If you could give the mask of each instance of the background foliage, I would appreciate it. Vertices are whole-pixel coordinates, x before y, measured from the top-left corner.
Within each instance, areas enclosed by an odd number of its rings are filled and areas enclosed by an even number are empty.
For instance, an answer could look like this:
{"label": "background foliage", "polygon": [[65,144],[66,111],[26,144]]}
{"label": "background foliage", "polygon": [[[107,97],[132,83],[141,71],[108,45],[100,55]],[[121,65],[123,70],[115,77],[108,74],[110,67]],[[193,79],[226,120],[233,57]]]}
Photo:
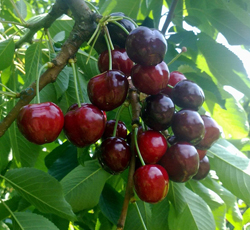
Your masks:
{"label": "background foliage", "polygon": [[[219,34],[223,35],[230,45],[240,45],[242,49],[250,50],[250,2],[246,0],[217,0],[203,1],[179,0],[173,15],[172,22],[167,31],[168,52],[165,57],[166,64],[176,56],[184,45],[188,51],[169,67],[170,71],[178,70],[184,73],[187,78],[194,81],[204,89],[206,99],[200,113],[209,113],[219,124],[223,131],[222,138],[213,145],[208,154],[212,169],[208,177],[200,182],[192,180],[184,184],[171,183],[168,197],[159,204],[151,205],[138,200],[137,203],[148,230],[162,230],[171,229],[175,230],[250,229],[250,168],[249,153],[250,149],[249,128],[249,114],[250,82],[241,60],[225,46],[216,41]],[[126,183],[127,171],[118,176],[112,176],[103,170],[95,159],[91,158],[95,146],[90,146],[79,150],[67,141],[62,133],[56,142],[39,146],[30,143],[18,132],[15,121],[0,139],[0,196],[4,203],[0,203],[0,229],[94,229],[115,229],[123,202]],[[29,86],[35,79],[41,66],[57,55],[58,48],[67,38],[74,24],[74,19],[64,16],[55,21],[49,29],[50,41],[43,30],[38,31],[33,38],[33,44],[25,43],[21,48],[14,50],[15,44],[27,31],[21,24],[23,20],[33,22],[42,19],[55,1],[31,0],[0,0],[0,82],[14,91],[19,92]],[[161,29],[160,21],[164,22],[165,16],[162,12],[167,12],[171,4],[171,0],[100,0],[92,2],[103,15],[120,11],[135,20],[138,24]],[[64,113],[70,105],[76,102],[72,69],[67,65],[59,75],[55,83],[47,85],[41,92],[41,101],[53,101],[61,107]],[[95,52],[87,65],[86,61],[89,47],[84,43],[76,55],[80,79],[80,93],[87,103],[86,85],[89,79],[99,73],[96,61],[99,55]],[[134,204],[130,204],[126,222],[125,229],[138,230],[143,228]],[[15,99],[10,99],[0,96],[0,121],[16,103]],[[240,99],[231,92],[225,90],[224,86],[230,86],[245,95]],[[125,109],[120,118],[131,128],[129,113]],[[115,112],[107,113],[109,119],[114,118]],[[192,30],[187,29],[187,25],[192,26]],[[3,86],[2,91],[6,90]]]}

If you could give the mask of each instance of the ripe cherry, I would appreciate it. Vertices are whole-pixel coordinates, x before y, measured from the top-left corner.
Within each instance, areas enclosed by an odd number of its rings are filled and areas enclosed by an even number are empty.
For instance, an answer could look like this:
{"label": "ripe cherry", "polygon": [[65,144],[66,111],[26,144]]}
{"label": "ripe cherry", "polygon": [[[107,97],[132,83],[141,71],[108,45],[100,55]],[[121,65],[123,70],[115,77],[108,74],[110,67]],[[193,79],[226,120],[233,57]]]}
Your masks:
{"label": "ripe cherry", "polygon": [[207,150],[198,149],[197,146],[195,146],[199,155],[199,159],[201,160],[206,156],[207,152]]}
{"label": "ripe cherry", "polygon": [[134,178],[134,182],[135,190],[139,198],[143,201],[150,203],[156,203],[162,201],[166,196],[168,192],[169,188],[169,179],[168,174],[164,168],[162,166],[149,164],[150,165],[145,165],[138,168],[135,172],[133,178]]}
{"label": "ripe cherry", "polygon": [[187,109],[198,110],[204,102],[205,98],[203,90],[195,83],[191,81],[187,80],[182,80],[176,84],[172,90],[171,95],[171,97],[174,103],[178,106],[182,108]]}
{"label": "ripe cherry", "polygon": [[98,151],[98,158],[100,163],[105,170],[113,174],[117,174],[120,173],[125,170],[128,166],[131,158],[131,154],[130,147],[124,139],[117,137],[107,137],[102,143]]}
{"label": "ripe cherry", "polygon": [[[130,72],[132,67],[134,66],[133,62],[128,56],[125,49],[117,48],[111,51],[112,61],[112,69],[115,70],[119,70],[125,74],[126,76],[130,76]],[[101,73],[109,70],[109,57],[108,50],[105,50],[107,51],[102,52],[99,57],[98,60],[98,67]]]}
{"label": "ripe cherry", "polygon": [[151,29],[147,27],[141,26],[131,31],[127,38],[126,43],[126,49],[127,53],[131,60],[138,64],[146,66],[155,65],[156,65],[163,61],[167,48],[167,44],[165,38],[161,32],[159,30],[155,29]]}
{"label": "ripe cherry", "polygon": [[141,116],[145,124],[152,129],[159,131],[165,130],[166,129],[170,126],[172,118],[174,114],[175,108],[174,104],[171,99],[167,96],[160,94],[156,94],[158,95],[151,95],[147,97],[143,103],[141,111]]}
{"label": "ripe cherry", "polygon": [[165,153],[167,149],[167,142],[165,138],[160,132],[152,130],[142,132],[139,136],[138,134],[138,145],[141,155],[143,159],[146,164],[153,164],[157,163],[160,159]]}
{"label": "ripe cherry", "polygon": [[169,70],[167,65],[163,60],[162,62],[158,64],[155,66],[149,66],[135,65],[131,70],[131,75],[132,81],[134,85],[137,89],[143,93],[151,95],[160,93],[162,90],[166,88],[169,80]]}
{"label": "ripe cherry", "polygon": [[170,180],[177,182],[185,182],[192,178],[197,172],[199,167],[199,156],[197,151],[195,147],[189,143],[187,142],[177,142],[169,148],[168,149],[161,159],[159,163],[161,165],[165,168],[169,175]]}
{"label": "ripe cherry", "polygon": [[[113,135],[113,133],[116,120],[115,120],[111,119],[113,120],[108,120],[106,124],[105,130],[102,137],[104,139],[108,137],[114,136]],[[119,120],[117,125],[116,136],[116,137],[120,137],[121,138],[126,139],[127,135],[127,130],[126,126],[124,122]]]}
{"label": "ripe cherry", "polygon": [[115,70],[109,70],[94,77],[89,80],[87,88],[89,98],[92,103],[100,109],[105,111],[109,111],[114,109],[118,107],[125,101],[127,94],[129,85],[128,81],[126,77],[121,71]]}
{"label": "ripe cherry", "polygon": [[201,141],[204,136],[205,131],[204,124],[204,123],[201,117],[198,112],[191,110],[183,109],[174,114],[171,126],[174,133],[174,134],[178,140],[186,141],[191,143],[195,145],[196,144],[197,144]]}
{"label": "ripe cherry", "polygon": [[220,134],[221,134],[219,125],[217,123],[212,117],[205,115],[201,115],[201,117],[204,123],[205,129],[205,133],[204,138],[200,141],[196,147],[200,149],[209,149],[214,142],[220,138]]}
{"label": "ripe cherry", "polygon": [[[186,79],[185,75],[178,71],[174,71],[170,72],[170,77],[168,82],[168,86],[169,85],[173,87],[180,81],[181,81]],[[162,92],[164,94],[169,95],[167,96],[171,97],[172,88],[167,86]]]}
{"label": "ripe cherry", "polygon": [[197,180],[201,180],[205,178],[208,174],[210,170],[210,166],[209,159],[206,155],[202,160],[200,160],[199,168],[197,174],[196,174],[191,178]]}
{"label": "ripe cherry", "polygon": [[102,111],[94,105],[85,103],[80,106],[79,108],[77,104],[70,106],[65,116],[64,129],[65,134],[69,141],[78,147],[84,147],[94,143],[102,137],[105,127],[105,117]]}
{"label": "ripe cherry", "polygon": [[63,127],[64,121],[64,116],[60,108],[55,104],[51,102],[45,102],[43,103],[26,105],[21,108],[17,117],[17,126],[20,131],[27,140],[34,143],[39,145],[52,142],[56,140],[61,131]]}

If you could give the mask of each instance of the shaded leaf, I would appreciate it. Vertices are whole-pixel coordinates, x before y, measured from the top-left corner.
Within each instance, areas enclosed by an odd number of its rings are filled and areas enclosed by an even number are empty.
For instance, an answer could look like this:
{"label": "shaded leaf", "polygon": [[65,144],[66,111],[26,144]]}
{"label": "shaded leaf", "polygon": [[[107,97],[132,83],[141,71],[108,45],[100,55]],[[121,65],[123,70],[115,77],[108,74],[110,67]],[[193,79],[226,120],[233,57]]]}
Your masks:
{"label": "shaded leaf", "polygon": [[0,70],[4,70],[6,68],[11,65],[14,54],[15,49],[15,45],[13,39],[7,39],[9,40],[0,41],[0,61],[1,59],[0,66]]}

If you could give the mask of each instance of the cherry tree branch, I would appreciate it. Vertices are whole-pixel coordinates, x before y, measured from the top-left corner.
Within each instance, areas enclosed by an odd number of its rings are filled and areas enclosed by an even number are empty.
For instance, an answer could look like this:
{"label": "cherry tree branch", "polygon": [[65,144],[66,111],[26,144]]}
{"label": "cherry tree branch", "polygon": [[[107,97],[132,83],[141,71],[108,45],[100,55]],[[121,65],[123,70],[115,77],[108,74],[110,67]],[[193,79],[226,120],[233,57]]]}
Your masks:
{"label": "cherry tree branch", "polygon": [[[54,67],[48,69],[40,76],[39,87],[40,90],[50,83],[52,83],[56,81],[58,75],[62,70],[68,62],[68,60],[74,56],[80,47],[82,43],[90,38],[96,27],[96,23],[95,23],[97,15],[92,12],[84,1],[85,0],[58,0],[52,9],[52,10],[57,16],[55,17],[50,15],[50,16],[43,18],[41,23],[30,25],[32,33],[26,36],[26,39],[22,38],[22,42],[20,42],[15,46],[19,46],[29,38],[35,30],[39,30],[43,27],[47,27],[51,25],[54,20],[63,12],[68,8],[71,10],[75,20],[75,24],[68,38],[62,47],[60,52],[58,54],[52,61]],[[29,87],[23,90],[20,94],[20,99],[12,109],[2,121],[0,124],[0,137],[3,136],[6,131],[15,120],[18,114],[21,107],[29,103],[36,95],[36,84],[34,81]],[[61,9],[59,14],[54,11]],[[62,4],[61,7],[58,5]]]}

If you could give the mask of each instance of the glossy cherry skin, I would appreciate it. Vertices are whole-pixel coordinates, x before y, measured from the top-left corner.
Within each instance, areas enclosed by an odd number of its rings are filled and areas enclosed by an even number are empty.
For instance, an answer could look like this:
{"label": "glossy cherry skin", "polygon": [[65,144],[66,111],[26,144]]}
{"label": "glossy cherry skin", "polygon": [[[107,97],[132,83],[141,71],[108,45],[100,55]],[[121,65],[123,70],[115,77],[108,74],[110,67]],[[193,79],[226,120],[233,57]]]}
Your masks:
{"label": "glossy cherry skin", "polygon": [[138,168],[135,172],[133,177],[135,190],[139,198],[143,201],[150,203],[157,203],[163,200],[166,196],[168,192],[169,188],[169,177],[167,172],[163,167],[159,165],[149,164],[150,165],[145,165]]}
{"label": "glossy cherry skin", "polygon": [[195,147],[189,143],[187,142],[177,142],[169,148],[168,149],[161,159],[159,163],[161,165],[165,168],[168,173],[170,180],[177,182],[185,182],[192,178],[197,172],[199,167],[199,156],[197,151]]}
{"label": "glossy cherry skin", "polygon": [[201,160],[206,156],[207,152],[207,150],[198,149],[197,146],[195,146],[199,155],[199,159]]}
{"label": "glossy cherry skin", "polygon": [[[185,80],[186,80],[186,79],[185,75],[178,71],[172,71],[171,73],[170,71],[170,75],[169,79],[168,84],[169,85],[173,87],[180,81]],[[171,96],[172,88],[167,86],[165,89],[163,89],[162,93],[168,95],[170,98]]]}
{"label": "glossy cherry skin", "polygon": [[61,109],[55,104],[51,102],[45,102],[43,103],[26,105],[21,108],[17,117],[17,126],[20,131],[25,138],[29,141],[39,145],[52,142],[56,140],[62,130],[64,122],[64,116]]}
{"label": "glossy cherry skin", "polygon": [[186,141],[191,143],[195,145],[199,143],[202,139],[204,137],[205,131],[204,123],[201,117],[198,112],[191,110],[183,109],[174,114],[171,126],[174,134],[178,140]]}
{"label": "glossy cherry skin", "polygon": [[[113,44],[118,46],[121,48],[125,48],[125,45],[127,37],[128,36],[125,31],[118,26],[111,22],[107,25]],[[130,32],[135,29],[135,25],[130,20],[126,19],[123,19],[116,22],[120,23],[128,32]],[[112,16],[125,16],[125,14],[121,12],[115,12],[110,14]]]}
{"label": "glossy cherry skin", "polygon": [[[113,120],[108,120],[106,124],[105,130],[102,137],[104,139],[108,137],[112,137],[113,135],[114,128],[116,120],[115,120],[111,119]],[[126,139],[127,135],[127,129],[125,123],[119,120],[117,125],[116,136],[116,137],[120,137],[121,138]]]}
{"label": "glossy cherry skin", "polygon": [[90,79],[88,83],[87,90],[89,98],[92,104],[96,106],[100,109],[105,111],[109,111],[114,109],[118,107],[125,101],[127,94],[129,85],[128,81],[126,77],[121,71],[115,70],[109,70],[94,77]]}
{"label": "glossy cherry skin", "polygon": [[165,87],[166,89],[169,79],[169,70],[167,65],[163,60],[162,62],[158,64],[155,66],[149,66],[135,65],[131,70],[131,77],[133,84],[140,92],[151,95],[157,94],[161,92]]}
{"label": "glossy cherry skin", "polygon": [[171,95],[171,97],[174,103],[178,106],[182,108],[187,109],[198,110],[202,105],[205,99],[205,96],[203,90],[195,83],[191,81],[187,80],[182,80],[176,84],[172,90]]}
{"label": "glossy cherry skin", "polygon": [[100,163],[104,169],[112,174],[116,174],[120,173],[125,170],[128,166],[131,158],[131,152],[130,147],[124,139],[117,137],[107,137],[102,143],[99,150],[98,151],[98,158]]}
{"label": "glossy cherry skin", "polygon": [[141,113],[141,117],[146,125],[152,129],[159,131],[165,130],[166,129],[170,126],[172,118],[174,114],[175,108],[174,104],[171,99],[167,96],[160,94],[156,94],[158,95],[151,95],[146,98],[142,105]]}
{"label": "glossy cherry skin", "polygon": [[137,140],[139,149],[142,157],[145,163],[148,164],[153,164],[157,163],[167,150],[167,142],[165,138],[160,132],[152,130],[148,130],[143,132],[139,135]]}
{"label": "glossy cherry skin", "polygon": [[202,160],[200,160],[199,168],[197,174],[196,174],[191,178],[197,180],[201,180],[205,178],[208,174],[210,170],[210,166],[209,159],[206,155]]}
{"label": "glossy cherry skin", "polygon": [[[128,56],[125,49],[117,48],[111,51],[112,61],[112,69],[115,70],[119,70],[124,73],[127,77],[130,76],[130,71],[134,64],[133,62]],[[99,57],[98,60],[98,67],[101,73],[109,70],[109,57],[108,50],[107,50],[103,52],[102,52]]]}
{"label": "glossy cherry skin", "polygon": [[167,50],[167,44],[165,38],[161,32],[159,30],[155,29],[148,28],[148,27],[141,26],[131,31],[127,38],[126,43],[126,49],[127,53],[131,60],[138,64],[146,66],[156,65],[163,61],[165,54]]}
{"label": "glossy cherry skin", "polygon": [[212,118],[209,116],[205,115],[201,115],[201,117],[204,123],[205,129],[205,133],[204,138],[200,141],[196,147],[200,149],[205,149],[205,150],[210,148],[214,142],[218,140],[219,139],[221,134],[220,127],[216,121]]}
{"label": "glossy cherry skin", "polygon": [[94,143],[101,138],[105,129],[105,117],[102,111],[94,105],[85,103],[80,106],[79,108],[77,104],[74,104],[70,107],[65,115],[64,120],[65,118],[64,127],[64,132],[66,136],[70,142],[78,147],[84,147]]}

